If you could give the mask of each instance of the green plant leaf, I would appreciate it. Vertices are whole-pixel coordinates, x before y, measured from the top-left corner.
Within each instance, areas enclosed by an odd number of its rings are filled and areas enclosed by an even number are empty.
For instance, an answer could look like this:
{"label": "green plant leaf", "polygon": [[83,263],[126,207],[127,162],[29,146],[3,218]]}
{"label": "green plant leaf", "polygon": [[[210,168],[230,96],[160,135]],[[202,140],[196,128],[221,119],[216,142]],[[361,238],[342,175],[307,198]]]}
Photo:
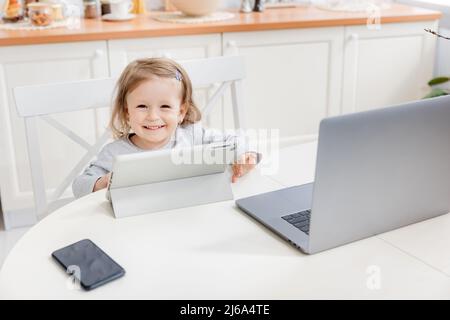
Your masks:
{"label": "green plant leaf", "polygon": [[448,77],[438,77],[436,78],[435,78],[429,81],[428,84],[430,86],[432,86],[448,82],[449,80],[450,82],[450,78]]}
{"label": "green plant leaf", "polygon": [[443,89],[439,88],[433,88],[431,92],[424,97],[424,99],[436,97],[446,95],[450,94],[449,93],[449,92]]}

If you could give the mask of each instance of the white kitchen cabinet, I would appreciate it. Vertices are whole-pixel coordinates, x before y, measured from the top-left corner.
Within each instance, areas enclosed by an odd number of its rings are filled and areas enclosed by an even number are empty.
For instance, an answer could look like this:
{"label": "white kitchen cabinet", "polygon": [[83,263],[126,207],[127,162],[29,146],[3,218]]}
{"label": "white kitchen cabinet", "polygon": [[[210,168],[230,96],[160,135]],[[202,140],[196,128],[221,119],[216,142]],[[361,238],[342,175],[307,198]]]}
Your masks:
{"label": "white kitchen cabinet", "polygon": [[[0,182],[1,200],[6,228],[28,224],[33,218],[33,202],[30,171],[29,167],[23,119],[18,116],[12,94],[12,88],[22,85],[40,84],[54,82],[80,80],[94,78],[109,77],[107,46],[106,40],[97,42],[87,42],[22,46],[0,47]],[[86,152],[86,151],[45,123],[40,121],[38,126],[44,175],[47,191],[51,192]],[[93,111],[83,111],[69,114],[61,114],[53,117],[87,140],[93,143],[105,126]]]}
{"label": "white kitchen cabinet", "polygon": [[427,83],[433,76],[436,37],[423,31],[427,28],[437,30],[437,22],[431,21],[420,22],[388,24],[383,24],[379,30],[372,30],[364,26],[356,26],[346,27],[345,36],[342,109],[343,113],[362,111],[382,107],[422,98],[429,90]]}
{"label": "white kitchen cabinet", "polygon": [[[426,94],[428,89],[427,82],[431,80],[435,53],[435,37],[424,32],[425,28],[437,29],[437,21],[383,24],[379,30],[361,26],[236,33],[227,33],[223,35],[223,53],[238,54],[246,57],[247,78],[244,82],[245,103],[248,128],[259,129],[280,129],[280,137],[285,138],[295,136],[305,140],[314,139],[321,119],[333,115],[368,110],[392,105],[421,98]],[[228,126],[232,126],[231,108],[226,108],[225,120]]]}
{"label": "white kitchen cabinet", "polygon": [[[180,61],[194,59],[200,59],[222,55],[221,34],[210,34],[208,35],[181,36],[175,37],[162,37],[139,39],[113,40],[109,41],[109,55],[111,67],[111,75],[118,77],[127,64],[132,61],[140,58],[157,57],[168,57]],[[210,115],[207,119],[203,119],[203,123],[207,126],[222,129],[223,115],[222,104],[219,102],[215,107]],[[194,93],[194,99],[200,108],[204,107],[209,96],[213,94],[215,87],[210,88],[195,88]]]}
{"label": "white kitchen cabinet", "polygon": [[[247,74],[244,83],[244,104],[247,117],[246,121],[248,129],[279,129],[280,137],[285,138],[295,136],[307,140],[314,139],[321,119],[325,117],[340,114],[340,109],[344,27],[330,28],[300,29],[273,31],[226,33],[223,36],[224,54],[239,54],[245,57],[246,70]],[[226,114],[226,120],[232,119],[231,114]],[[230,108],[224,109],[231,112]]]}

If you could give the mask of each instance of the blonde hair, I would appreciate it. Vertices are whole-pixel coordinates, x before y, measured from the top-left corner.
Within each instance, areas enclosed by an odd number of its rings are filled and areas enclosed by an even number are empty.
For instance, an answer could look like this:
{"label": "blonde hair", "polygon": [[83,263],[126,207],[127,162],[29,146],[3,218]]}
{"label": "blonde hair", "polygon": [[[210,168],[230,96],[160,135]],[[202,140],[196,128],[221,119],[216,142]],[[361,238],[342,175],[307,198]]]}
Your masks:
{"label": "blonde hair", "polygon": [[131,92],[143,82],[150,79],[154,76],[162,78],[173,78],[181,81],[182,87],[182,103],[186,108],[186,113],[183,120],[179,125],[184,126],[188,124],[192,124],[201,120],[201,114],[193,100],[192,94],[193,94],[192,84],[187,73],[179,64],[172,60],[164,58],[149,58],[136,60],[130,63],[125,69],[118,80],[116,87],[116,92],[113,104],[109,126],[112,132],[114,138],[118,139],[127,136],[130,132],[130,126],[127,119],[127,107],[126,103],[127,95]]}

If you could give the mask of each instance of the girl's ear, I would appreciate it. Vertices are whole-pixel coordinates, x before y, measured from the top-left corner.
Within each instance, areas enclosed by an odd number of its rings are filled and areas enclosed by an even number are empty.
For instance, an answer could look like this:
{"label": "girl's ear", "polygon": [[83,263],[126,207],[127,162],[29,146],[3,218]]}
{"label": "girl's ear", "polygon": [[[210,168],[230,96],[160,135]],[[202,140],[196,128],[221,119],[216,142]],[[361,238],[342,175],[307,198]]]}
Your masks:
{"label": "girl's ear", "polygon": [[183,103],[180,107],[179,117],[178,122],[180,124],[182,123],[186,115],[188,108],[188,103]]}
{"label": "girl's ear", "polygon": [[127,105],[124,106],[125,112],[125,116],[127,121],[129,121],[129,110]]}

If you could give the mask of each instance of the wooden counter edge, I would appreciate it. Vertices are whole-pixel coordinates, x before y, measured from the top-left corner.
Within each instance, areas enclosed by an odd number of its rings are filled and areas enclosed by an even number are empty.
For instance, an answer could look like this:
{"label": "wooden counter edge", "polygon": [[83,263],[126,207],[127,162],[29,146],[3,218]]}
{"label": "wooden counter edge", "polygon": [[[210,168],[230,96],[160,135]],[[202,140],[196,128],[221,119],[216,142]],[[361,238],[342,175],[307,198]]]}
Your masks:
{"label": "wooden counter edge", "polygon": [[[85,32],[69,34],[43,34],[35,36],[23,37],[0,38],[0,46],[25,45],[59,43],[69,42],[92,41],[154,37],[196,35],[231,32],[245,32],[290,29],[330,27],[360,25],[364,25],[368,19],[356,18],[350,18],[348,19],[334,19],[303,21],[279,22],[265,22],[250,24],[213,25],[207,26],[186,25],[182,28],[152,29],[144,29],[120,31],[90,32]],[[381,18],[381,24],[392,23],[401,23],[438,20],[443,15],[436,11],[432,13],[409,16],[390,16]]]}

